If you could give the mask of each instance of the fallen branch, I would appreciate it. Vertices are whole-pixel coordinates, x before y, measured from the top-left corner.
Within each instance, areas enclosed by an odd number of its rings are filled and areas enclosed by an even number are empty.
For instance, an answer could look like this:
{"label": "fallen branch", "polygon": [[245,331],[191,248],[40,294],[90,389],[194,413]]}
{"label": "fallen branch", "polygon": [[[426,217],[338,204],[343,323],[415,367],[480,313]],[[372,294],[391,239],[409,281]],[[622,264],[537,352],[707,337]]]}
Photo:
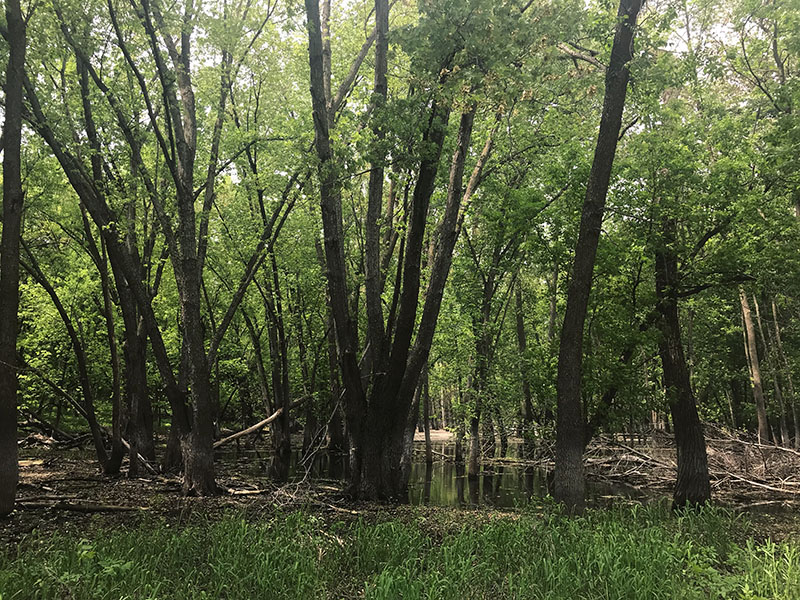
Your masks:
{"label": "fallen branch", "polygon": [[[222,439],[213,444],[213,448],[215,449],[239,438],[256,432],[277,419],[283,413],[283,407],[281,407],[271,415],[265,419],[247,428]],[[307,396],[289,405],[291,410],[300,406],[310,399],[312,396]]]}
{"label": "fallen branch", "polygon": [[20,500],[16,503],[23,508],[30,509],[41,508],[59,510],[65,510],[84,513],[103,512],[123,512],[148,510],[147,507],[113,505],[107,505],[87,502],[85,503],[76,503],[64,501],[52,502],[45,502]]}
{"label": "fallen branch", "polygon": [[53,438],[57,441],[68,442],[74,440],[76,436],[59,429],[51,423],[29,411],[19,411],[26,418],[27,422],[19,425],[27,425],[38,429],[45,434]]}
{"label": "fallen branch", "polygon": [[795,490],[780,488],[773,486],[748,479],[730,472],[726,473],[722,473],[714,472],[713,475],[718,477],[723,476],[727,476],[747,484],[757,487],[780,493],[792,495],[800,495],[800,490]]}
{"label": "fallen branch", "polygon": [[755,448],[770,450],[777,450],[800,457],[800,452],[793,449],[778,445],[768,444],[763,444],[740,439],[735,437],[728,438],[730,439],[716,438],[709,438],[705,441],[709,443],[736,443]]}
{"label": "fallen branch", "polygon": [[213,444],[213,448],[215,449],[223,445],[239,438],[258,431],[278,418],[283,413],[283,408],[279,408],[278,410],[268,417],[252,426],[229,436],[218,441]]}

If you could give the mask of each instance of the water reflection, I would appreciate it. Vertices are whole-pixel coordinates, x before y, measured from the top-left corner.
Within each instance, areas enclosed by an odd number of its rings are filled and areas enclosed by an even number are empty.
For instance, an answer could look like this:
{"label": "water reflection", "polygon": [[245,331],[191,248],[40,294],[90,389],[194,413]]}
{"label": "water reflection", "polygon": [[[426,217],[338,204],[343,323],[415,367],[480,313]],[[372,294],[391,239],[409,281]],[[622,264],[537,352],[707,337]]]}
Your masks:
{"label": "water reflection", "polygon": [[471,478],[466,475],[464,463],[436,461],[431,465],[423,463],[413,463],[409,485],[409,500],[411,504],[470,507],[485,505],[500,507],[514,507],[527,503],[531,498],[547,496],[546,472],[532,467],[502,466],[486,467],[478,478]]}
{"label": "water reflection", "polygon": [[[485,505],[501,508],[511,508],[523,505],[532,499],[545,497],[548,493],[548,473],[540,468],[518,465],[484,465],[480,476],[472,479],[467,476],[464,464],[455,462],[455,444],[442,442],[434,444],[435,462],[427,465],[424,460],[424,443],[419,443],[410,475],[408,500],[412,504],[440,506],[475,507]],[[319,480],[342,481],[347,477],[349,462],[346,455],[318,452],[313,459],[304,460],[299,451],[295,451],[292,456],[289,475],[295,479],[311,478]],[[269,458],[253,450],[246,450],[233,453],[228,452],[217,455],[223,460],[232,460],[246,471],[254,471],[253,476],[263,476]],[[591,485],[586,489],[590,498],[629,497],[637,495],[634,490]],[[521,450],[518,444],[512,444],[509,450],[509,456],[517,456]]]}

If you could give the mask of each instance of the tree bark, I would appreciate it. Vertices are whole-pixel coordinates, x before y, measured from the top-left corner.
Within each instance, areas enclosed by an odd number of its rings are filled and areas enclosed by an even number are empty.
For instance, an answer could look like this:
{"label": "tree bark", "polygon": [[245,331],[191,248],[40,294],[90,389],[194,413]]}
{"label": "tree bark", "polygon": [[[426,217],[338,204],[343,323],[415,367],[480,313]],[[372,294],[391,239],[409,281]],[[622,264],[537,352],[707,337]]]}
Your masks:
{"label": "tree bark", "polygon": [[112,449],[104,469],[105,474],[118,474],[124,454],[124,447],[122,443],[122,395],[121,364],[119,356],[114,319],[114,310],[112,301],[105,245],[103,244],[103,252],[100,270],[103,299],[103,308],[112,374]]}
{"label": "tree bark", "polygon": [[16,349],[18,329],[19,283],[19,262],[22,213],[24,197],[21,175],[21,148],[22,102],[26,41],[26,24],[22,15],[19,0],[7,0],[5,4],[9,52],[6,74],[3,135],[3,191],[2,238],[0,242],[0,346],[0,515],[6,515],[14,509],[19,470],[17,442],[17,391],[18,387]]}
{"label": "tree bark", "polygon": [[665,217],[662,221],[662,241],[655,253],[655,277],[661,336],[659,342],[659,352],[662,362],[664,387],[673,420],[677,452],[678,472],[673,497],[673,507],[704,504],[710,500],[710,488],[705,441],[692,390],[681,338],[678,304],[678,263],[674,248],[676,232],[675,220]]}
{"label": "tree bark", "polygon": [[[382,297],[380,216],[383,203],[384,169],[385,151],[379,151],[371,166],[368,187],[368,203],[365,230],[365,290],[367,325],[367,342],[369,346],[368,364],[372,365],[376,359],[383,361],[385,339]],[[388,0],[375,0],[376,33],[374,86],[373,95],[375,108],[380,108],[385,104],[388,88],[387,80],[388,22],[389,9]],[[382,148],[385,132],[379,115],[375,115],[373,110],[373,132],[376,150]],[[376,365],[378,370],[383,371],[385,364]]]}
{"label": "tree bark", "polygon": [[[318,1],[305,0],[308,22],[311,93],[315,131],[315,147],[319,161],[320,199],[324,237],[326,276],[331,303],[345,403],[345,414],[351,445],[350,494],[365,499],[402,500],[407,497],[408,470],[405,461],[409,451],[408,430],[421,372],[427,362],[459,227],[459,215],[462,198],[468,196],[478,183],[472,179],[462,197],[462,181],[465,160],[470,144],[475,109],[472,105],[461,116],[451,168],[445,209],[436,235],[436,250],[420,319],[419,314],[422,255],[430,201],[435,185],[450,112],[449,105],[432,93],[428,119],[422,141],[429,148],[419,166],[405,237],[402,242],[403,257],[398,264],[399,278],[395,285],[397,312],[392,305],[385,330],[393,332],[392,344],[386,343],[383,351],[369,339],[368,353],[381,354],[365,366],[367,384],[363,383],[358,356],[358,336],[347,286],[340,185],[330,143],[330,125],[325,99],[323,46]],[[382,19],[384,7],[378,7],[377,18]],[[446,74],[449,57],[441,70]],[[381,250],[380,243],[369,252]],[[477,163],[486,163],[483,154]],[[378,23],[375,35],[383,27]]]}
{"label": "tree bark", "polygon": [[740,287],[739,291],[741,307],[744,325],[745,347],[749,370],[751,386],[754,398],[758,423],[758,443],[767,443],[770,439],[770,430],[766,410],[766,406],[755,334],[755,329],[748,299],[744,289]]}
{"label": "tree bark", "polygon": [[632,57],[634,29],[643,0],[621,0],[618,12],[618,21],[606,75],[606,86],[599,133],[583,206],[579,234],[567,296],[567,302],[560,342],[557,384],[556,464],[555,468],[554,497],[573,511],[581,511],[585,504],[585,481],[583,469],[584,433],[584,420],[581,396],[583,330],[592,283],[592,276],[613,163],[620,130],[629,77],[628,64]]}

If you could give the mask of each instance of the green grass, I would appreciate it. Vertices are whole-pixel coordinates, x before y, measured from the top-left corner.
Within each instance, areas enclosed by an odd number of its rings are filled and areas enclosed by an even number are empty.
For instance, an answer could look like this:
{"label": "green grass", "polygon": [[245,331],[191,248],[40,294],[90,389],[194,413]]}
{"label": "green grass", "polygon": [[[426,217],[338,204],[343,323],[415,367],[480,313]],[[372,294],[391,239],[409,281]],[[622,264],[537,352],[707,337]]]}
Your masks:
{"label": "green grass", "polygon": [[797,545],[757,544],[747,540],[746,523],[721,509],[708,509],[678,517],[663,507],[643,507],[588,512],[583,518],[568,519],[553,509],[494,518],[488,513],[408,512],[382,522],[359,521],[330,523],[308,513],[283,514],[263,522],[251,522],[232,514],[216,521],[176,528],[163,521],[153,521],[130,530],[95,530],[88,540],[61,534],[28,538],[13,554],[0,555],[0,596],[5,600],[26,598],[189,599],[214,598],[238,599],[323,598],[417,599],[522,598],[573,599],[630,598],[676,599],[699,598],[800,599],[800,549]]}

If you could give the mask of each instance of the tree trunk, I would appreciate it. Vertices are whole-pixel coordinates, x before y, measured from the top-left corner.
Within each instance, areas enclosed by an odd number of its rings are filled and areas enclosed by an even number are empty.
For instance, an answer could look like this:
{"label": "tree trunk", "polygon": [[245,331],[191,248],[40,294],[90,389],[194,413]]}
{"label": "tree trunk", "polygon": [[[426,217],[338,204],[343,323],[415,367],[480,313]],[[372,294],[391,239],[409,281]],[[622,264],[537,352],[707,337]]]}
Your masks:
{"label": "tree trunk", "polygon": [[792,413],[794,436],[794,449],[800,449],[800,424],[798,421],[798,412],[796,406],[796,398],[794,390],[792,375],[790,366],[783,348],[776,304],[774,298],[771,301],[776,344],[778,351],[780,362],[784,370],[788,394],[788,400]]}
{"label": "tree trunk", "polygon": [[769,337],[770,345],[768,345],[760,313],[760,307],[756,296],[753,297],[754,305],[759,333],[771,376],[775,398],[778,404],[779,410],[779,428],[781,441],[781,445],[785,447],[790,447],[790,441],[788,428],[785,401],[784,403],[783,393],[779,377],[780,370],[774,355],[775,341],[771,331],[769,331]]}
{"label": "tree trunk", "polygon": [[662,362],[664,387],[673,420],[677,452],[678,472],[673,498],[673,507],[704,504],[710,500],[710,486],[704,435],[697,411],[682,343],[678,310],[678,264],[674,249],[676,225],[674,219],[664,218],[662,225],[662,235],[661,246],[655,251],[655,277],[661,335],[659,342],[659,352]]}
{"label": "tree trunk", "polygon": [[530,383],[527,373],[526,355],[527,351],[527,339],[523,316],[523,303],[521,287],[519,280],[515,287],[515,309],[517,346],[518,346],[523,396],[523,408],[522,412],[523,420],[522,436],[523,440],[523,458],[532,458],[534,450],[534,434],[533,427],[534,419],[532,397]]}
{"label": "tree trunk", "polygon": [[[124,447],[122,443],[122,399],[121,366],[118,350],[114,320],[114,313],[105,247],[102,243],[103,252],[100,267],[101,282],[103,295],[103,311],[106,329],[112,375],[112,447],[111,452],[104,469],[105,474],[118,474],[124,454]],[[84,214],[84,221],[88,226],[88,221]]]}
{"label": "tree trunk", "polygon": [[270,256],[271,270],[265,278],[266,287],[265,304],[268,315],[268,329],[270,352],[270,360],[272,368],[272,387],[275,409],[283,408],[281,415],[272,424],[272,437],[274,453],[271,468],[271,476],[278,482],[288,481],[291,455],[290,420],[290,404],[288,362],[288,344],[285,332],[283,304],[279,282],[277,264],[274,254]]}
{"label": "tree trunk", "polygon": [[26,45],[26,24],[22,16],[19,0],[6,0],[5,6],[9,54],[6,73],[3,136],[3,191],[2,238],[0,242],[0,346],[0,515],[6,515],[14,509],[19,470],[17,440],[17,392],[18,386],[16,348],[18,329],[19,283],[19,249],[24,196],[22,186],[21,165],[22,94]]}
{"label": "tree trunk", "polygon": [[[357,326],[349,300],[357,295],[348,292],[340,182],[330,143],[330,124],[324,84],[325,74],[319,7],[317,0],[305,0],[308,23],[310,79],[315,131],[315,147],[319,161],[320,199],[324,237],[326,276],[331,303],[344,396],[345,418],[350,437],[352,459],[348,491],[359,498],[385,500],[406,498],[408,470],[403,462],[407,452],[408,423],[411,419],[420,375],[427,362],[460,224],[459,213],[462,200],[474,191],[492,144],[481,155],[466,190],[462,195],[463,170],[471,138],[475,107],[471,105],[462,114],[450,171],[445,209],[437,233],[437,246],[420,319],[419,314],[422,254],[430,202],[434,189],[450,113],[449,105],[437,98],[432,103],[422,141],[429,149],[420,163],[409,212],[407,229],[402,244],[404,252],[397,269],[401,276],[396,284],[397,312],[390,308],[389,325],[384,329],[393,331],[392,343],[383,344],[380,339],[367,339],[368,349],[374,358],[365,365],[371,370],[367,386],[362,381],[362,370],[359,362]],[[376,0],[377,31],[384,27],[385,0]],[[373,301],[370,317],[376,327],[369,328],[368,335],[377,335],[377,308]],[[381,251],[380,245],[370,244],[370,252]],[[370,279],[371,294],[380,286]],[[444,73],[450,64],[449,57],[442,68]]]}
{"label": "tree trunk", "polygon": [[628,64],[632,57],[633,39],[637,17],[642,4],[642,0],[621,0],[618,12],[618,21],[606,75],[606,86],[599,133],[583,206],[579,234],[567,296],[567,301],[560,343],[557,384],[556,464],[555,468],[554,495],[556,500],[565,504],[569,510],[581,511],[585,503],[585,482],[583,469],[584,423],[581,395],[583,332],[592,281],[592,276],[612,167],[622,120],[629,76]]}
{"label": "tree trunk", "polygon": [[755,334],[755,329],[748,299],[744,289],[740,287],[739,291],[741,307],[744,325],[745,345],[746,356],[748,361],[751,385],[755,403],[758,422],[758,437],[759,443],[767,443],[770,439],[770,430],[766,410],[766,406]]}
{"label": "tree trunk", "polygon": [[500,457],[504,459],[507,455],[508,449],[508,433],[501,413],[499,408],[496,405],[494,409],[494,414],[500,439]]}
{"label": "tree trunk", "polygon": [[140,455],[150,460],[155,460],[155,450],[153,436],[152,412],[150,408],[146,369],[146,336],[143,323],[136,313],[135,307],[123,309],[123,313],[132,309],[133,314],[125,318],[126,324],[124,353],[128,417],[128,434],[130,446],[128,476],[133,478],[141,476],[141,466],[138,457]]}
{"label": "tree trunk", "polygon": [[480,396],[470,389],[469,394],[475,394],[475,400],[473,408],[473,412],[470,418],[468,458],[467,470],[467,474],[470,479],[476,479],[480,471],[481,444],[480,431],[480,417],[481,405]]}
{"label": "tree trunk", "polygon": [[432,447],[431,442],[431,426],[430,422],[431,418],[431,405],[430,393],[427,368],[424,372],[422,384],[423,388],[422,392],[423,396],[423,423],[425,439],[425,450],[426,464],[431,465],[433,461]]}

